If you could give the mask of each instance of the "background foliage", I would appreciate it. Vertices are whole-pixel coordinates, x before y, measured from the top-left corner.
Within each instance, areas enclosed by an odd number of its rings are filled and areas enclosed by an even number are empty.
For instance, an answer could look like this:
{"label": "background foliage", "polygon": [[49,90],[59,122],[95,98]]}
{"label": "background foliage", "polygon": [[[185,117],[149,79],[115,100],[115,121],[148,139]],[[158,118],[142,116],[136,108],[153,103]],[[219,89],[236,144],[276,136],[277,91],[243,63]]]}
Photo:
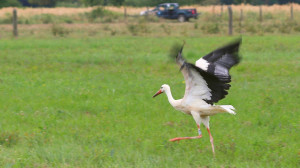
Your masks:
{"label": "background foliage", "polygon": [[0,0],[0,8],[3,7],[9,7],[11,6],[16,7],[21,6],[21,3],[17,0]]}

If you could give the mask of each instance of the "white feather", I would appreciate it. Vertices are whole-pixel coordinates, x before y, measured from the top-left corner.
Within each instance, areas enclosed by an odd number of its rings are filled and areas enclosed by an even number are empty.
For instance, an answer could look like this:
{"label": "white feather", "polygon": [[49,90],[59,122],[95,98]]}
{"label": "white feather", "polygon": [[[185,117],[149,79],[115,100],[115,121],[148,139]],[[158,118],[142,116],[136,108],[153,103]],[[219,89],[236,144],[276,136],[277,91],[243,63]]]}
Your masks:
{"label": "white feather", "polygon": [[197,60],[195,65],[200,68],[206,71],[207,71],[209,63],[209,61],[208,63],[205,59],[201,58],[198,60]]}
{"label": "white feather", "polygon": [[234,110],[236,109],[231,105],[221,105],[221,107],[227,111],[229,113],[235,115],[236,114]]}
{"label": "white feather", "polygon": [[199,101],[199,99],[204,100],[211,100],[211,96],[212,96],[210,92],[211,91],[208,87],[207,83],[206,82],[201,75],[199,75],[197,71],[192,70],[189,75],[186,71],[183,72],[185,77],[186,85],[186,89],[184,99],[186,102],[187,103],[191,103],[194,101]]}

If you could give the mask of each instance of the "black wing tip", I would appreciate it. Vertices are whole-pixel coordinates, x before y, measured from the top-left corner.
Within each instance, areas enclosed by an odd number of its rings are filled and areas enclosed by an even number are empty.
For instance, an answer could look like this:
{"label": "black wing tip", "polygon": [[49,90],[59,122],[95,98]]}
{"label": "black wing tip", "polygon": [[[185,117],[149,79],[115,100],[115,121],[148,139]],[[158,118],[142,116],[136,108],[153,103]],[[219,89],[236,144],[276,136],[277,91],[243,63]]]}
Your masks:
{"label": "black wing tip", "polygon": [[216,50],[223,50],[223,52],[227,52],[232,53],[239,52],[239,49],[242,43],[242,37],[241,37],[239,38],[238,38],[234,40],[233,40],[230,42],[226,44],[222,47],[221,47]]}
{"label": "black wing tip", "polygon": [[177,54],[182,54],[183,49],[186,42],[185,41],[184,39],[183,44],[179,53]]}
{"label": "black wing tip", "polygon": [[180,67],[180,72],[183,69],[185,60],[182,55],[182,52],[185,44],[185,40],[183,43],[183,44],[178,43],[174,43],[170,50],[169,55],[169,56],[172,60],[172,61],[176,60],[175,61]]}
{"label": "black wing tip", "polygon": [[186,44],[185,40],[184,39],[183,44],[177,43],[179,42],[174,43],[170,49],[169,54],[169,55],[171,58],[175,58],[179,55],[177,54],[181,54],[183,50],[185,44]]}
{"label": "black wing tip", "polygon": [[237,37],[234,41],[233,39],[233,42],[240,44],[239,45],[242,43],[242,36],[238,38]]}
{"label": "black wing tip", "polygon": [[230,42],[226,45],[223,47],[220,48],[226,48],[234,52],[238,52],[239,50],[239,48],[242,43],[242,37],[238,38]]}
{"label": "black wing tip", "polygon": [[227,54],[231,55],[235,59],[236,63],[239,63],[241,59],[241,56],[239,54],[239,49],[242,42],[242,37],[238,38],[235,38],[237,39],[233,40],[225,45],[222,45],[224,46],[218,48],[210,53],[203,57],[202,58],[210,62],[214,62],[219,59],[225,54]]}
{"label": "black wing tip", "polygon": [[228,45],[237,46],[239,47],[242,43],[242,37],[238,37],[240,38],[237,38],[231,41]]}
{"label": "black wing tip", "polygon": [[240,53],[239,52],[240,47],[242,43],[242,37],[236,39],[232,42],[235,47],[235,51],[234,55],[236,60],[236,64],[234,66],[240,63],[242,59],[242,57]]}
{"label": "black wing tip", "polygon": [[176,42],[178,43],[174,43],[170,49],[169,52],[169,57],[173,60],[177,58],[179,52],[180,53],[181,53],[183,48],[183,47],[180,43]]}
{"label": "black wing tip", "polygon": [[235,64],[232,66],[234,66],[240,63],[242,59],[242,57],[240,53],[239,52],[240,47],[242,43],[242,37],[240,37],[232,41],[223,47],[221,48],[227,50],[227,52],[231,54],[235,60]]}

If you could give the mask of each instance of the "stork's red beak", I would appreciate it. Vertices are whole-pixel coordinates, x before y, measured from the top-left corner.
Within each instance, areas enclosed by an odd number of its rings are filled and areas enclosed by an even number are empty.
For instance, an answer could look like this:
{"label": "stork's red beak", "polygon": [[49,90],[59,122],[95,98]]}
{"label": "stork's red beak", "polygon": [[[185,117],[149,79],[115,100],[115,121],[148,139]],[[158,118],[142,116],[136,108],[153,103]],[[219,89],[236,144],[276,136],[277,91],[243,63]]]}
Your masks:
{"label": "stork's red beak", "polygon": [[162,93],[163,93],[160,89],[153,97],[153,98]]}

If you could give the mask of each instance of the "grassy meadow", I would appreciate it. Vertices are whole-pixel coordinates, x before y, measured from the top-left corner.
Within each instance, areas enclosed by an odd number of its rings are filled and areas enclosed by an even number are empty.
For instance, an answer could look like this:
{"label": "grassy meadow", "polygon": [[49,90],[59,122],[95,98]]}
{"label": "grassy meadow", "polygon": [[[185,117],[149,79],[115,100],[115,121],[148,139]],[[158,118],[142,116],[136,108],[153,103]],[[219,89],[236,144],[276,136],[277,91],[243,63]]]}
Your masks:
{"label": "grassy meadow", "polygon": [[299,95],[300,71],[300,37],[296,35],[277,35],[273,36],[244,36],[241,51],[243,59],[240,65],[232,69],[231,73],[233,77],[232,86],[228,96],[217,104],[230,104],[236,107],[238,115],[221,114],[211,117],[211,128],[216,150],[216,158],[212,154],[208,134],[202,126],[203,138],[198,140],[182,141],[178,143],[170,143],[168,139],[180,136],[197,136],[197,129],[192,117],[174,110],[168,102],[165,94],[153,99],[152,95],[165,83],[170,84],[173,95],[176,99],[183,97],[185,84],[177,66],[168,59],[168,50],[174,42],[187,41],[183,53],[189,61],[193,62],[203,55],[235,38],[219,36],[187,37],[144,37],[140,36],[86,37],[45,37],[41,38],[23,37],[17,39],[5,38],[0,40],[0,167],[299,167],[299,117],[300,99]]}

